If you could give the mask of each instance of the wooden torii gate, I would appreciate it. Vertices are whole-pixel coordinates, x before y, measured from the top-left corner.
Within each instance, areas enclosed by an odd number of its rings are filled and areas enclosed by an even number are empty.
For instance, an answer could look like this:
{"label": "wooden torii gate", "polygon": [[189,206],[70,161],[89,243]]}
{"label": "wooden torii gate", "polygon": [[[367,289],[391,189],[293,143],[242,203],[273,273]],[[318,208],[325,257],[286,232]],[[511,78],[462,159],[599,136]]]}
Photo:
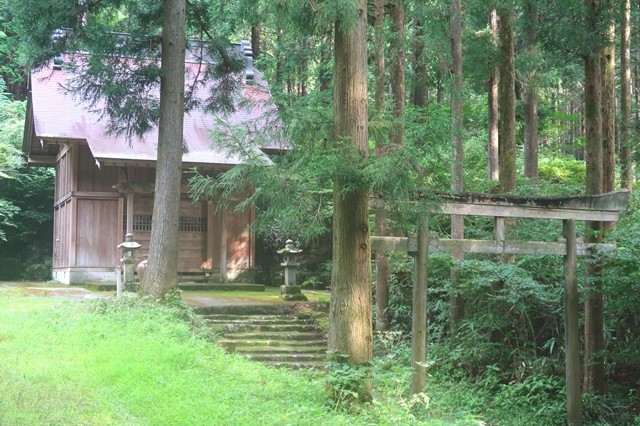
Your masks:
{"label": "wooden torii gate", "polygon": [[[442,239],[430,238],[428,231],[428,216],[424,215],[419,219],[417,236],[407,237],[389,237],[371,236],[372,251],[401,251],[416,254],[416,272],[414,276],[412,318],[412,372],[411,389],[414,394],[424,390],[426,381],[426,338],[427,262],[428,252],[443,252],[528,255],[563,255],[565,276],[564,289],[565,331],[565,351],[568,423],[574,425],[581,425],[581,403],[578,308],[578,291],[576,269],[578,256],[589,256],[594,249],[614,249],[612,244],[585,244],[576,239],[576,220],[614,222],[618,220],[620,212],[629,204],[630,192],[625,189],[601,195],[572,197],[534,197],[502,196],[479,194],[441,194],[442,204],[440,210],[434,209],[434,213],[496,217],[498,227],[503,226],[505,218],[554,219],[563,221],[563,241],[553,242],[508,241],[504,239],[504,232],[496,232],[497,240]],[[373,201],[372,208],[383,208],[381,203]]]}

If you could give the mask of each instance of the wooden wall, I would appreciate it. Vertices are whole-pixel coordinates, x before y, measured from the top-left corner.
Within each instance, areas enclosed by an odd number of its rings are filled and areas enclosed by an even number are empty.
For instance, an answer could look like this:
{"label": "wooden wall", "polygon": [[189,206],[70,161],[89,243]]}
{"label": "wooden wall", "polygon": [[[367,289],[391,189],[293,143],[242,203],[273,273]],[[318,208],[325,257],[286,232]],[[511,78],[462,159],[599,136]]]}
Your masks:
{"label": "wooden wall", "polygon": [[122,241],[120,240],[122,233],[118,231],[121,225],[120,199],[80,198],[77,203],[77,219],[76,224],[77,228],[76,237],[77,250],[75,266],[82,267],[115,267],[119,259],[119,255],[117,247]]}
{"label": "wooden wall", "polygon": [[239,213],[232,211],[233,206],[229,206],[231,211],[227,211],[226,227],[227,249],[228,253],[227,258],[227,262],[228,268],[237,269],[245,269],[253,267],[253,261],[252,256],[253,252],[251,235],[247,228],[252,224],[252,212],[248,211]]}
{"label": "wooden wall", "polygon": [[69,145],[61,150],[56,166],[56,181],[54,211],[54,268],[108,268],[115,267],[119,259],[117,244],[123,241],[122,222],[122,212],[123,204],[122,195],[113,190],[113,185],[118,184],[119,174],[118,168],[109,166],[98,167],[87,145]]}
{"label": "wooden wall", "polygon": [[[121,254],[117,247],[124,239],[129,217],[135,240],[143,245],[137,254],[138,260],[143,260],[149,249],[150,231],[150,220],[153,210],[152,186],[155,182],[155,168],[146,166],[117,166],[97,165],[87,145],[67,145],[61,151],[56,162],[56,182],[54,212],[54,268],[114,268],[119,262]],[[232,205],[226,212],[218,211],[215,205],[208,206],[206,202],[194,204],[187,194],[188,188],[184,184],[180,208],[179,256],[178,267],[180,272],[202,272],[203,268],[219,270],[222,260],[226,260],[228,270],[253,268],[253,238],[246,228],[252,223],[252,212],[234,214]],[[119,192],[113,186],[122,183],[132,183],[133,193]]]}
{"label": "wooden wall", "polygon": [[78,152],[79,158],[77,166],[78,172],[78,178],[77,191],[82,192],[100,192],[109,193],[110,197],[115,192],[113,186],[119,183],[119,176],[120,172],[118,167],[101,165],[99,168],[87,145],[78,146]]}
{"label": "wooden wall", "polygon": [[53,236],[54,240],[53,245],[53,268],[70,266],[70,261],[69,257],[70,251],[70,237],[69,239],[71,223],[71,201],[70,199],[54,206],[54,229]]}

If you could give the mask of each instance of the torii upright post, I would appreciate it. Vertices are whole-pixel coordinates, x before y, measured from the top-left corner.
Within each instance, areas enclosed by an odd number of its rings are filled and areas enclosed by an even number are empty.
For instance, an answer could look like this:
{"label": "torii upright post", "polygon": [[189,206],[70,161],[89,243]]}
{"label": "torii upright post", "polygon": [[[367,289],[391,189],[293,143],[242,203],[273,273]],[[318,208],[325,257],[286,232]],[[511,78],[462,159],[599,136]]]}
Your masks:
{"label": "torii upright post", "polygon": [[576,268],[577,261],[576,240],[576,224],[574,219],[563,220],[563,231],[566,242],[566,254],[564,258],[564,270],[565,274],[564,295],[565,319],[565,343],[566,347],[565,354],[566,371],[567,405],[568,424],[574,426],[582,425],[581,406],[580,371],[579,338],[578,307],[578,294]]}
{"label": "torii upright post", "polygon": [[429,242],[428,231],[428,217],[426,214],[419,219],[417,238],[417,250],[415,262],[415,270],[413,288],[412,323],[412,349],[411,364],[412,368],[411,385],[411,393],[416,394],[424,391],[426,383],[426,369],[425,365],[426,359],[427,319],[427,267]]}

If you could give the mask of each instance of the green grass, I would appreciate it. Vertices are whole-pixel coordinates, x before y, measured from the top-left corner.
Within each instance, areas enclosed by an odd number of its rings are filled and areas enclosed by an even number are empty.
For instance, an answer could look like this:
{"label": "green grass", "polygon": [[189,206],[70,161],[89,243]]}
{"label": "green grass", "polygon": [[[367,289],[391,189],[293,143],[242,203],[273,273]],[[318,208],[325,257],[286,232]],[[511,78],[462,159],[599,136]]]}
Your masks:
{"label": "green grass", "polygon": [[102,299],[80,303],[62,300],[20,296],[9,292],[0,293],[0,425],[264,425],[477,424],[460,416],[447,416],[446,420],[429,417],[425,406],[416,411],[416,404],[390,394],[381,395],[373,404],[363,407],[354,414],[329,409],[323,376],[269,368],[223,352],[215,346],[185,308],[147,304],[134,297],[118,302]]}

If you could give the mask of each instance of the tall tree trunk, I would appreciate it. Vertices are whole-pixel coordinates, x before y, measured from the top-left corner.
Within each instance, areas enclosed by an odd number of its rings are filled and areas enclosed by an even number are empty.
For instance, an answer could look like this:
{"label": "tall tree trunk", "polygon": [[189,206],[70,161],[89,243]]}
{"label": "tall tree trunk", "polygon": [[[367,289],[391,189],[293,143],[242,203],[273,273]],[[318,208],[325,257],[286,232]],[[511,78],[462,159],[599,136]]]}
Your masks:
{"label": "tall tree trunk", "polygon": [[[464,188],[464,146],[463,87],[462,54],[462,25],[461,0],[452,0],[450,10],[451,44],[452,66],[453,75],[451,100],[452,120],[451,128],[452,132],[452,161],[452,182],[451,189],[455,192],[462,192]],[[455,265],[451,271],[452,293],[450,297],[450,326],[452,335],[454,335],[464,314],[464,297],[458,292],[459,282],[459,268]],[[451,215],[451,239],[464,239],[464,216]],[[452,257],[458,261],[464,261],[464,252],[452,253]]]}
{"label": "tall tree trunk", "polygon": [[261,53],[261,28],[258,24],[251,27],[251,43],[253,59],[258,59]]}
{"label": "tall tree trunk", "polygon": [[404,128],[406,76],[405,39],[404,11],[403,0],[392,0],[389,5],[390,15],[394,28],[394,32],[390,47],[391,53],[390,86],[393,99],[393,123],[391,127],[390,137],[390,141],[393,146],[403,145],[405,129]]}
{"label": "tall tree trunk", "polygon": [[500,9],[498,13],[500,23],[499,27],[500,59],[499,74],[500,72],[499,91],[499,175],[501,193],[508,193],[514,191],[516,186],[516,138],[515,115],[515,83],[514,48],[513,9]]}
{"label": "tall tree trunk", "polygon": [[616,127],[615,123],[616,119],[615,73],[615,47],[614,43],[615,31],[615,24],[612,18],[607,26],[605,46],[602,52],[601,58],[602,104],[602,120],[603,172],[603,184],[602,191],[606,193],[615,190],[615,177]]}
{"label": "tall tree trunk", "polygon": [[[371,276],[368,211],[369,207],[369,191],[356,184],[356,190],[344,191],[348,183],[343,176],[334,181],[333,260],[328,349],[346,355],[350,364],[361,365],[372,358],[372,331]],[[335,142],[338,149],[342,151],[352,167],[361,170],[364,166],[368,152],[367,69],[367,0],[357,0],[357,15],[352,23],[336,22],[335,29],[334,102],[334,118]],[[360,387],[359,399],[371,399],[369,380]]]}
{"label": "tall tree trunk", "polygon": [[[498,89],[499,73],[496,67],[491,72],[487,83],[488,97],[488,172],[490,181],[498,181],[499,177],[498,146],[499,148],[498,129]],[[491,34],[493,39],[497,39],[498,35],[498,18],[496,9],[492,9],[490,13],[489,19]]]}
{"label": "tall tree trunk", "polygon": [[162,299],[170,291],[177,288],[178,238],[179,211],[181,190],[183,125],[184,112],[185,34],[185,0],[164,0],[163,6],[162,55],[162,73],[160,92],[160,115],[158,131],[158,145],[154,201],[148,261],[148,267],[140,286],[140,293]]}
{"label": "tall tree trunk", "polygon": [[[589,53],[585,57],[585,102],[586,148],[586,194],[591,195],[602,193],[603,183],[602,108],[601,58],[598,51]],[[604,367],[600,354],[604,347],[603,324],[603,298],[597,281],[598,269],[598,264],[592,260],[586,264],[587,281],[584,308],[585,313],[584,336],[584,361],[583,388],[585,392],[600,392],[605,388]],[[595,32],[599,26],[599,0],[586,0],[588,30]],[[601,242],[601,222],[587,222],[587,229],[586,242],[591,243]]]}
{"label": "tall tree trunk", "polygon": [[417,2],[416,6],[417,10],[417,16],[414,20],[414,33],[412,65],[414,75],[413,78],[411,92],[411,103],[416,106],[421,107],[427,106],[428,90],[428,79],[427,68],[423,57],[425,45],[424,40],[424,23],[421,17],[422,12],[420,8],[423,2]]}
{"label": "tall tree trunk", "polygon": [[[499,138],[498,142],[499,188],[499,193],[512,193],[516,187],[516,146],[515,105],[516,98],[515,87],[514,34],[514,18],[513,3],[503,5],[503,9],[498,9],[500,58],[499,67],[500,80],[498,86],[498,128]],[[504,241],[508,231],[515,226],[515,219],[496,218],[494,232],[496,241]],[[502,263],[514,262],[515,255],[504,254],[500,256]]]}
{"label": "tall tree trunk", "polygon": [[632,191],[635,181],[635,173],[634,152],[632,147],[631,132],[631,66],[631,56],[630,52],[631,44],[631,26],[630,22],[631,18],[631,0],[623,0],[621,5],[622,9],[622,20],[621,25],[620,48],[620,110],[621,114],[620,127],[620,152],[621,174],[621,186]]}
{"label": "tall tree trunk", "polygon": [[[525,176],[531,179],[538,179],[538,94],[536,82],[536,78],[537,70],[535,66],[528,71],[524,108],[524,125],[525,129],[524,142],[524,170]],[[537,50],[536,44],[538,17],[538,12],[535,0],[527,0],[525,6],[525,41],[527,53],[532,56],[536,54]]]}
{"label": "tall tree trunk", "polygon": [[[376,114],[382,119],[384,112],[384,105],[386,81],[385,72],[385,52],[384,29],[384,0],[375,0],[374,5],[375,20],[374,25],[375,70],[375,102]],[[388,287],[389,279],[389,270],[387,254],[379,250],[375,255],[376,265],[376,331],[387,331],[390,325],[388,309],[388,303],[389,291]],[[386,213],[382,210],[377,210],[375,219],[377,236],[387,236],[386,223]],[[378,132],[375,137],[376,147],[376,156],[379,157],[385,154],[387,143],[385,136],[382,132]]]}

